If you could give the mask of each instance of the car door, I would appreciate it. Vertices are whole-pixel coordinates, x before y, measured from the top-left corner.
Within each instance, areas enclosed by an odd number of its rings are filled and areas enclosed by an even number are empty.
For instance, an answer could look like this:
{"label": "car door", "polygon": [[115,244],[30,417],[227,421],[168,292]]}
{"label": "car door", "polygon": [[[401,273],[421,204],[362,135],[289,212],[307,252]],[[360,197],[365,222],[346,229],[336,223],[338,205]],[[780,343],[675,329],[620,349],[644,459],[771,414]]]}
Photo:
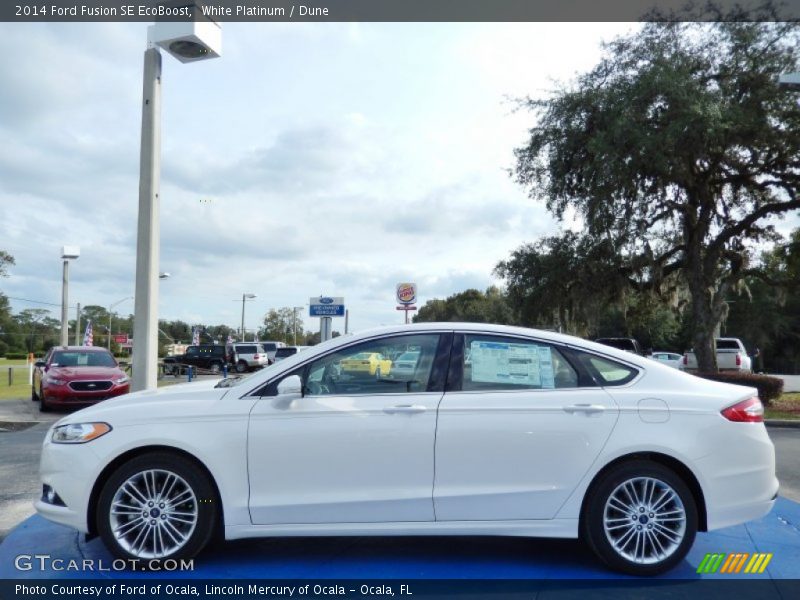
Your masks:
{"label": "car door", "polygon": [[[434,520],[433,502],[434,452],[437,407],[442,397],[452,334],[443,332],[383,337],[351,345],[314,359],[286,376],[301,375],[304,396],[288,398],[277,395],[278,379],[259,392],[262,396],[251,411],[248,438],[248,469],[250,481],[250,511],[253,524],[320,523],[416,522]],[[379,352],[386,356],[398,356],[412,348],[420,352],[419,367],[411,377],[397,378],[341,369],[341,363],[360,353]]]}
{"label": "car door", "polygon": [[436,475],[434,491],[436,517],[439,521],[552,519],[588,470],[606,442],[618,418],[618,408],[612,397],[599,386],[580,362],[567,349],[531,339],[469,333],[456,335],[447,390],[440,405],[436,441]]}

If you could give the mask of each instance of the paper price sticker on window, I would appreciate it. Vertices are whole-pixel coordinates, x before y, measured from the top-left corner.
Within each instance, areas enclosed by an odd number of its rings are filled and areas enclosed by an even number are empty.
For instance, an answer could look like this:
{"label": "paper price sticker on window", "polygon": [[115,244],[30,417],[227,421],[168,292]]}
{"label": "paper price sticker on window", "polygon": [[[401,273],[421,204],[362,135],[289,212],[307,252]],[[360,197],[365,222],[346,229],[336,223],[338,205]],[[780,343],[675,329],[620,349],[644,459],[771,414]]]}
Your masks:
{"label": "paper price sticker on window", "polygon": [[475,382],[490,383],[500,383],[530,387],[554,388],[554,377],[552,355],[550,347],[530,344],[520,344],[496,342],[473,341],[470,346],[471,380]]}

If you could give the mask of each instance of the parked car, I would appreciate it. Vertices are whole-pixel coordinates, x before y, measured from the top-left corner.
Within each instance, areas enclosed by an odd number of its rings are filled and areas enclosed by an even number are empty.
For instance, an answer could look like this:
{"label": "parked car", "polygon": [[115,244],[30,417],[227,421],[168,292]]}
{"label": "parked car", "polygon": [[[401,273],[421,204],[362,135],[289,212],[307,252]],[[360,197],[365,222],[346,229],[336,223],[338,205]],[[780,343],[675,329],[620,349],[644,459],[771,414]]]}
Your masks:
{"label": "parked car", "polygon": [[213,373],[217,373],[221,372],[228,359],[225,345],[219,344],[202,344],[188,346],[185,353],[181,355],[170,356],[163,358],[164,370],[166,374],[180,375],[190,366],[210,371]]}
{"label": "parked car", "polygon": [[40,411],[47,412],[54,408],[64,408],[88,406],[107,399],[128,393],[130,386],[129,378],[109,351],[100,347],[77,346],[53,347],[41,361],[37,361],[34,366],[31,397],[35,401],[39,401]]}
{"label": "parked car", "polygon": [[392,368],[392,361],[386,358],[381,354],[377,352],[363,352],[341,361],[339,365],[342,373],[353,376],[361,376],[366,375],[378,377],[389,376]]}
{"label": "parked car", "polygon": [[655,351],[648,357],[676,369],[683,369],[683,355],[677,353],[661,351]]}
{"label": "parked car", "polygon": [[642,356],[644,355],[644,353],[641,346],[637,340],[632,338],[598,338],[594,342]]}
{"label": "parked car", "polygon": [[274,362],[276,353],[278,348],[286,347],[286,344],[284,342],[276,341],[258,341],[264,348],[268,355],[270,365]]}
{"label": "parked car", "polygon": [[[716,358],[719,371],[731,371],[749,373],[752,371],[752,360],[748,355],[744,345],[740,339],[736,338],[716,338]],[[694,371],[698,370],[698,365],[696,356],[693,350],[688,350],[683,357],[683,369],[689,371]]]}
{"label": "parked car", "polygon": [[275,353],[274,362],[277,362],[284,359],[294,355],[300,352],[309,348],[311,346],[286,346],[278,348]]}
{"label": "parked car", "polygon": [[270,364],[267,351],[261,343],[254,342],[250,343],[233,343],[228,345],[227,350],[228,363],[239,373],[243,373],[255,369],[262,368]]}
{"label": "parked car", "polygon": [[395,379],[401,379],[406,380],[414,378],[417,367],[419,361],[420,353],[416,351],[405,352],[399,356],[393,361],[391,369],[391,376]]}
{"label": "parked car", "polygon": [[[613,569],[636,575],[657,575],[682,562],[698,533],[731,526],[767,515],[778,496],[774,449],[763,423],[763,408],[754,389],[702,379],[630,353],[558,333],[479,323],[419,323],[378,329],[333,339],[247,376],[182,384],[130,394],[64,417],[47,432],[41,454],[42,497],[34,504],[43,517],[99,537],[115,556],[137,560],[186,558],[198,554],[218,532],[229,540],[262,536],[377,535],[504,535],[585,539],[597,556]],[[421,352],[415,381],[346,376],[341,365],[365,355],[402,353],[412,346]],[[470,374],[465,375],[465,349],[470,349]]]}

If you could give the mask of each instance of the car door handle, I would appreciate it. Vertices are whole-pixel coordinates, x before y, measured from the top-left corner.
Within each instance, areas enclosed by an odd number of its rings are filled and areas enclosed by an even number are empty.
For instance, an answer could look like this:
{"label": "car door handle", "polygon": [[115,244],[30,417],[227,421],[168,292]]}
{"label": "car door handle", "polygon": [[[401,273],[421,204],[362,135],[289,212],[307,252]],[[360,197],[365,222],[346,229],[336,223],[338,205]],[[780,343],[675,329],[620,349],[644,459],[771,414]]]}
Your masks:
{"label": "car door handle", "polygon": [[402,413],[408,413],[413,414],[425,412],[427,410],[425,406],[419,405],[397,405],[393,406],[390,406],[383,409],[385,413],[391,414]]}
{"label": "car door handle", "polygon": [[583,413],[590,414],[601,413],[605,411],[605,407],[601,405],[591,404],[575,404],[563,407],[563,411],[570,413],[582,412]]}

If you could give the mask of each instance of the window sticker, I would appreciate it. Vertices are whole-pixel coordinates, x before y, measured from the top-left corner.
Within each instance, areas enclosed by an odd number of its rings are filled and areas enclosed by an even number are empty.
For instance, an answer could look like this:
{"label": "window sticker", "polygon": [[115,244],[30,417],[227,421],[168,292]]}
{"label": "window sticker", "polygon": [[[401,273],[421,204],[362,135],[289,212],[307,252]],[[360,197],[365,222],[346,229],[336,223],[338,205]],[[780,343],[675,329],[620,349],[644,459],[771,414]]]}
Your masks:
{"label": "window sticker", "polygon": [[471,382],[499,383],[532,387],[554,388],[554,374],[551,348],[547,346],[481,341],[472,341],[470,345]]}

